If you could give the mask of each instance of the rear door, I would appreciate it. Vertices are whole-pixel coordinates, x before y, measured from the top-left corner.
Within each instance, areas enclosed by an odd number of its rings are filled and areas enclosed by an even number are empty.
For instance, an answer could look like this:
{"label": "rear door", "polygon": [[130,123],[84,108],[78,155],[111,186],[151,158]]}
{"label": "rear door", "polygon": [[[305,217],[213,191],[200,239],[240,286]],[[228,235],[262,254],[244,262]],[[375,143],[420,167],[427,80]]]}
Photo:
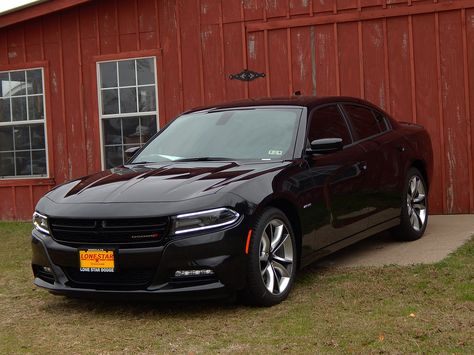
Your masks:
{"label": "rear door", "polygon": [[382,223],[388,220],[399,216],[400,194],[398,190],[399,180],[401,172],[399,168],[399,152],[397,148],[397,136],[393,133],[388,121],[382,113],[364,105],[350,103],[341,105],[350,125],[357,144],[363,151],[363,164],[366,176],[362,189],[366,204],[366,213],[369,227]]}

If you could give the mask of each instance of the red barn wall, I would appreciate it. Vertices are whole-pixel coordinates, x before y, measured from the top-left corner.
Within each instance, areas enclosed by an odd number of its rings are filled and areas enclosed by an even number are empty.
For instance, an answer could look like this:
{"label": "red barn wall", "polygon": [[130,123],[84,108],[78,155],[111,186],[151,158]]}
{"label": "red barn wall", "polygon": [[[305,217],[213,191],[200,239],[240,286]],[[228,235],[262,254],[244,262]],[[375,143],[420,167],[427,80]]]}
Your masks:
{"label": "red barn wall", "polygon": [[[50,175],[49,179],[0,180],[0,219],[29,219],[38,199],[54,185],[101,169],[96,74],[96,60],[155,55],[157,59],[160,127],[184,110],[196,106],[249,97],[287,96],[298,90],[305,95],[347,95],[365,98],[381,106],[399,120],[423,124],[431,134],[435,156],[435,169],[430,198],[432,213],[474,213],[473,143],[474,127],[472,116],[474,105],[474,0],[200,0],[102,0],[91,2],[0,29],[0,71],[38,63],[45,67],[46,106],[49,143]],[[266,73],[265,77],[249,82],[230,80],[228,76],[239,72],[245,68]]]}

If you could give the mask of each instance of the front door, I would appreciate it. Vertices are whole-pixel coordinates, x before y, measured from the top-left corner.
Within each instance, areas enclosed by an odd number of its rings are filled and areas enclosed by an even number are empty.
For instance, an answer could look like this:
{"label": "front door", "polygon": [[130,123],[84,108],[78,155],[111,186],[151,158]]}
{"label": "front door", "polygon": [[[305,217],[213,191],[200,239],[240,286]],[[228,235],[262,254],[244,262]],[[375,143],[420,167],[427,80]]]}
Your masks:
{"label": "front door", "polygon": [[316,139],[327,138],[339,138],[343,140],[344,148],[340,151],[328,154],[314,155],[308,158],[308,172],[317,182],[314,186],[311,209],[313,217],[314,233],[312,250],[316,250],[341,240],[366,229],[368,222],[367,218],[366,191],[364,187],[366,183],[365,164],[363,157],[363,151],[359,145],[353,143],[353,139],[346,121],[337,105],[328,105],[317,109],[311,114],[308,132],[308,143]]}

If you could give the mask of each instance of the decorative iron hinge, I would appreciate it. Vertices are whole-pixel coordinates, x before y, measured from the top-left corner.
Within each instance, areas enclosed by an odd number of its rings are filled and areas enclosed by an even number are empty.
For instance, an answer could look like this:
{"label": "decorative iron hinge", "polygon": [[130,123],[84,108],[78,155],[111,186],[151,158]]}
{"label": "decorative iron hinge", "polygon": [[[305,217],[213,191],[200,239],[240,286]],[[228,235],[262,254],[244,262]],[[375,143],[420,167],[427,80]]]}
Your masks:
{"label": "decorative iron hinge", "polygon": [[237,74],[232,74],[228,77],[232,80],[251,81],[252,81],[258,78],[262,78],[265,77],[265,73],[260,73],[246,69],[241,72]]}

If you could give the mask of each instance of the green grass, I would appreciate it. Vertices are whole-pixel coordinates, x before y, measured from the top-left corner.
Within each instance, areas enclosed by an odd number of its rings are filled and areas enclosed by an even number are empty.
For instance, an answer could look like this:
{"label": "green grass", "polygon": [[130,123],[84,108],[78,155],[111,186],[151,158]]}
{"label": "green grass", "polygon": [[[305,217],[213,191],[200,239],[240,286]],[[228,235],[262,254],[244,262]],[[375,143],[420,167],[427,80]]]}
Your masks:
{"label": "green grass", "polygon": [[474,239],[448,258],[436,264],[405,267],[394,266],[346,269],[310,267],[299,273],[294,289],[286,302],[272,308],[253,308],[221,302],[156,303],[78,300],[54,296],[33,286],[30,267],[29,224],[0,222],[0,353],[91,353],[207,353],[211,352],[244,353],[252,352],[329,353],[474,353]]}

